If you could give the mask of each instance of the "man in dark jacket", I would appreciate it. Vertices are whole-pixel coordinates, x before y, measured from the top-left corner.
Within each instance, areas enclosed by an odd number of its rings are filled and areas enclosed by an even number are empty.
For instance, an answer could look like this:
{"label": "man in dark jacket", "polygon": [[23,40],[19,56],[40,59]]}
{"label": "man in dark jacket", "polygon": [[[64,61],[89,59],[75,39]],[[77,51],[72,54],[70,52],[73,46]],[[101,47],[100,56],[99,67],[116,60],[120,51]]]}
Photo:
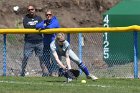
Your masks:
{"label": "man in dark jacket", "polygon": [[[24,53],[24,56],[22,62],[22,67],[21,76],[25,76],[25,71],[27,63],[27,62],[29,58],[33,53],[35,50],[35,54],[39,57],[40,65],[42,69],[43,73],[44,72],[44,68],[42,63],[43,63],[42,59],[43,49],[43,38],[42,34],[25,34],[24,41],[25,41],[23,55]],[[23,22],[23,24],[24,28],[33,29],[35,29],[35,25],[43,20],[42,19],[41,17],[36,15],[35,12],[35,7],[33,5],[29,5],[28,8],[28,14],[24,17]]]}
{"label": "man in dark jacket", "polygon": [[[43,55],[43,59],[44,63],[48,70],[48,74],[45,75],[52,75],[53,72],[55,75],[55,71],[57,75],[58,68],[57,64],[53,62],[51,64],[50,57],[51,57],[50,50],[50,43],[54,40],[56,35],[54,34],[44,34],[44,39],[43,37],[44,44]],[[60,28],[60,26],[57,18],[55,18],[57,17],[53,15],[51,10],[46,10],[48,11],[45,11],[46,20],[43,20],[40,24],[39,22],[36,26],[36,29],[43,29],[41,30],[45,29],[58,28]]]}

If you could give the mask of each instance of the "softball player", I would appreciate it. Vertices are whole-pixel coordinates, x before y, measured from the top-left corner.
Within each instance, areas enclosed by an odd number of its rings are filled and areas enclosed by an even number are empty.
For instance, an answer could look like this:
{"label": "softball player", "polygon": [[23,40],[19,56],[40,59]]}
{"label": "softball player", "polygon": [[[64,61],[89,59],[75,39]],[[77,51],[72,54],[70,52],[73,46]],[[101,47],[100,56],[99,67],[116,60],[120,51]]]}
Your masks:
{"label": "softball player", "polygon": [[[70,60],[71,60],[77,64],[79,68],[83,71],[88,79],[97,80],[98,78],[91,74],[89,72],[88,68],[81,62],[80,61],[80,60],[77,56],[72,50],[70,47],[70,45],[68,41],[64,39],[66,38],[65,37],[64,33],[58,33],[55,40],[51,42],[50,46],[51,50],[51,51],[53,58],[52,57],[53,62],[57,62],[60,67],[64,69],[64,70],[68,68],[69,69],[71,69],[71,65]],[[66,62],[67,66],[66,66],[61,62],[62,56],[66,57]]]}

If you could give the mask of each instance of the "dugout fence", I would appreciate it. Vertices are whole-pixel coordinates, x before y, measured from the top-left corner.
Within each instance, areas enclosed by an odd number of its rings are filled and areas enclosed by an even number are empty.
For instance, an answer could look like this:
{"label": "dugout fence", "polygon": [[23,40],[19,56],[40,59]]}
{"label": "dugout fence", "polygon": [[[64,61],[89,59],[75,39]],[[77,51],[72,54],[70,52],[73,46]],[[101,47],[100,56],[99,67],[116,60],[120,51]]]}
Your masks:
{"label": "dugout fence", "polygon": [[[0,75],[13,76],[19,76],[21,69],[21,62],[23,57],[23,53],[24,35],[25,33],[47,33],[45,34],[62,32],[66,33],[70,33],[67,38],[69,38],[71,45],[72,48],[80,58],[87,66],[89,68],[90,72],[94,74],[100,78],[107,78],[111,77],[118,78],[138,78],[139,76],[139,71],[138,66],[140,65],[138,60],[138,51],[136,51],[140,48],[136,46],[138,42],[137,39],[138,35],[136,31],[140,31],[140,27],[136,25],[132,25],[134,26],[124,27],[107,27],[109,28],[104,27],[86,28],[69,28],[49,29],[43,30],[40,32],[38,30],[32,29],[0,29],[0,41],[1,39],[0,50],[1,55],[0,58]],[[125,33],[123,32],[131,33],[133,34],[135,38],[130,43],[134,46],[133,49],[127,51],[132,52],[133,52],[133,55],[129,57],[133,58],[135,58],[131,60],[131,62],[124,64],[118,64],[122,61],[121,60],[117,60],[115,58],[113,59],[117,61],[113,61],[110,63],[114,65],[109,66],[104,59],[104,54],[105,52],[103,44],[104,44],[104,32],[112,32],[117,34],[118,32]],[[38,59],[34,54],[29,60],[27,66],[26,70],[27,70],[26,76],[41,76],[41,70]],[[114,46],[113,50],[115,50],[119,47]],[[73,64],[72,68],[78,68]],[[116,58],[117,58],[119,54],[117,52],[116,54]],[[123,38],[125,39],[125,35]],[[116,42],[117,45],[117,41],[113,41]],[[125,46],[124,49],[125,51]]]}

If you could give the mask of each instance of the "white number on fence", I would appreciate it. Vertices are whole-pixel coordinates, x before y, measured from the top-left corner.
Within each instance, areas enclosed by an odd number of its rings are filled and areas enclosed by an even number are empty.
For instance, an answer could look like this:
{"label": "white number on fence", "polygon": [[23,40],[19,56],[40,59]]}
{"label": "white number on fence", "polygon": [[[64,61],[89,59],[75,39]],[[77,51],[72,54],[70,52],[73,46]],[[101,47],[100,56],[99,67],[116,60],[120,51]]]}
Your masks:
{"label": "white number on fence", "polygon": [[[109,58],[109,47],[108,34],[106,31],[103,36],[104,36],[104,40],[103,45],[104,43],[104,49],[103,47],[104,51],[104,57],[105,59]],[[107,14],[104,18],[104,21],[103,19],[104,25],[102,26],[106,27],[109,27],[109,19]]]}

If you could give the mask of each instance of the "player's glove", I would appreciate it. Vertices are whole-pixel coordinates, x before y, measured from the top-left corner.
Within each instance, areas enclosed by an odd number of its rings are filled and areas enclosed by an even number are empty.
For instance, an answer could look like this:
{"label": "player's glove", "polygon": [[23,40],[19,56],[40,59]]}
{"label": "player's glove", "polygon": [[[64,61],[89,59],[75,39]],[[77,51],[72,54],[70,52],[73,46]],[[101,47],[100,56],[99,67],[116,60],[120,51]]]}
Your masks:
{"label": "player's glove", "polygon": [[66,69],[65,70],[62,68],[59,69],[59,75],[60,73],[62,77],[63,76],[67,78],[75,79],[80,75],[80,71],[75,69],[68,69],[70,70]]}
{"label": "player's glove", "polygon": [[75,69],[71,69],[67,71],[68,76],[73,79],[77,78],[80,74],[80,71]]}
{"label": "player's glove", "polygon": [[67,70],[64,76],[67,78],[75,79],[80,75],[80,71],[75,69],[69,69],[71,70]]}

